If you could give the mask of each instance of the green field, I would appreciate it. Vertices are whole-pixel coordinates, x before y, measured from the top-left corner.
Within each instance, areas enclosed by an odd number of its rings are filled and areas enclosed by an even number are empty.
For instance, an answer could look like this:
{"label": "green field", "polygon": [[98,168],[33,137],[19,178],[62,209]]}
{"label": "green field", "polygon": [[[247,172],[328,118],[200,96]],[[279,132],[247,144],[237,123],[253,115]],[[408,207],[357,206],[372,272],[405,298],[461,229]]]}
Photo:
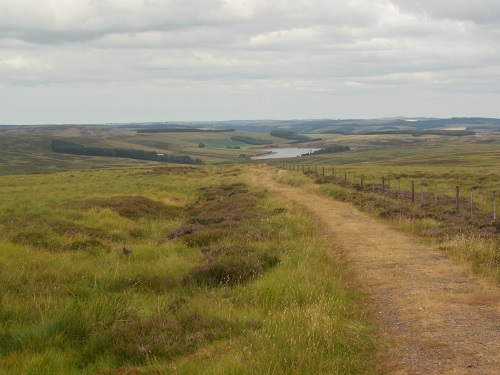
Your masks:
{"label": "green field", "polygon": [[[4,176],[0,181],[0,328],[0,373],[68,374],[101,372],[119,368],[137,368],[148,373],[292,373],[376,373],[370,362],[377,344],[370,323],[365,318],[361,299],[351,287],[341,267],[328,253],[328,245],[317,234],[317,228],[307,215],[274,195],[250,187],[246,182],[246,169],[235,167],[154,167],[65,172],[48,174]],[[121,250],[125,247],[133,251],[128,256]]]}

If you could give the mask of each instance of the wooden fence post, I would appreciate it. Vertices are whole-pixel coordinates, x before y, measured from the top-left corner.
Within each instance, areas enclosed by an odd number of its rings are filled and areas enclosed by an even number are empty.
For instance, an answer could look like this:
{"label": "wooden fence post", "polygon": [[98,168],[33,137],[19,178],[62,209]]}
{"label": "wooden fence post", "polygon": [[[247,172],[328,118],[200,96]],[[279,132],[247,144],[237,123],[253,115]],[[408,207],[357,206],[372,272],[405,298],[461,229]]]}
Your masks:
{"label": "wooden fence post", "polygon": [[401,194],[400,179],[401,178],[398,178],[398,195],[400,198]]}
{"label": "wooden fence post", "polygon": [[323,166],[322,175],[325,176],[325,169]]}
{"label": "wooden fence post", "polygon": [[411,185],[411,201],[413,205],[415,202],[415,193],[414,180],[412,180]]}
{"label": "wooden fence post", "polygon": [[344,172],[344,179],[346,183],[347,181],[347,172]]}
{"label": "wooden fence post", "polygon": [[459,202],[460,194],[460,188],[457,184],[456,189],[456,208],[457,212],[460,212],[460,206]]}
{"label": "wooden fence post", "polygon": [[385,193],[385,177],[382,177],[382,194]]}
{"label": "wooden fence post", "polygon": [[360,181],[361,189],[363,192],[364,190],[364,176],[362,173]]}
{"label": "wooden fence post", "polygon": [[434,197],[436,207],[437,205],[437,194],[438,196],[437,189],[437,185],[436,183],[434,188],[435,192],[434,190]]}
{"label": "wooden fence post", "polygon": [[493,194],[493,220],[497,221],[496,220],[496,191],[494,191]]}
{"label": "wooden fence post", "polygon": [[472,221],[473,215],[473,190],[471,187],[470,192],[470,217]]}

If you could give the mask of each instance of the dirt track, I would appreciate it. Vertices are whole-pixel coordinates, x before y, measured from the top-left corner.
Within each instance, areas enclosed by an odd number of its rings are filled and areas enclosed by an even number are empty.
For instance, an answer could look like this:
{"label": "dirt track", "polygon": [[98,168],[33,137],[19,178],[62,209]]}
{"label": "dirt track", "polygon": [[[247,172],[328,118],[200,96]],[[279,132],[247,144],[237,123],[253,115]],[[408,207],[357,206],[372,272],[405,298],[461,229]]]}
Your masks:
{"label": "dirt track", "polygon": [[280,184],[273,179],[280,171],[259,170],[255,175],[253,183],[303,206],[311,212],[323,223],[324,233],[332,244],[332,251],[347,258],[355,273],[360,284],[367,292],[376,312],[381,334],[388,340],[390,346],[380,359],[385,372],[391,374],[500,374],[500,288],[475,276],[468,270],[455,264],[440,252],[421,244],[414,239],[398,232],[360,212],[354,207],[301,189]]}

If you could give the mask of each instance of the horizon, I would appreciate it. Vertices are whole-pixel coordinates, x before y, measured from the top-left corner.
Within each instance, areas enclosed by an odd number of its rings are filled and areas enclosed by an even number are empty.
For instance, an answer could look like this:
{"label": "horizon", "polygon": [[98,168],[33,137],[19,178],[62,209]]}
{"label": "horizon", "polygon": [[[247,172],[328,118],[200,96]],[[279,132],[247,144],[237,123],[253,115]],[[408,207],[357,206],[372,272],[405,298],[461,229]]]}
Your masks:
{"label": "horizon", "polygon": [[84,122],[78,123],[39,123],[25,124],[27,123],[12,124],[0,123],[1,127],[10,126],[110,126],[131,125],[135,124],[139,125],[152,124],[165,124],[169,125],[182,124],[192,124],[223,123],[252,122],[298,122],[302,121],[306,122],[311,121],[376,121],[384,120],[391,121],[402,120],[410,122],[415,121],[440,120],[465,119],[489,119],[500,120],[500,117],[474,116],[435,117],[415,116],[410,117],[400,116],[390,116],[388,117],[364,118],[317,118],[263,119],[243,119],[221,120],[180,120],[158,121],[141,121],[119,122],[102,122],[88,123]]}

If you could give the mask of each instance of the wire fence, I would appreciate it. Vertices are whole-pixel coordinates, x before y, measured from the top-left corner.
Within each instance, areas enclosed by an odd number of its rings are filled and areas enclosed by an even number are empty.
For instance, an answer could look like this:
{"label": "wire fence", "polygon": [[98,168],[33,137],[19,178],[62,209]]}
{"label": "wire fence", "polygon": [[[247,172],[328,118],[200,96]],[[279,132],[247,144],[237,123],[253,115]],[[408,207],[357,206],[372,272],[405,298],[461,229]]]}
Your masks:
{"label": "wire fence", "polygon": [[428,206],[445,206],[449,209],[461,214],[468,213],[471,219],[476,215],[483,215],[487,213],[493,221],[497,221],[497,188],[487,188],[483,189],[472,186],[462,186],[458,184],[452,186],[428,179],[419,179],[409,178],[401,174],[386,174],[381,176],[380,173],[362,173],[332,166],[325,166],[298,164],[274,163],[273,165],[278,168],[300,172],[308,175],[312,174],[318,177],[322,177],[325,181],[344,186],[351,186],[361,191],[384,194],[393,198],[405,200],[413,205]]}

